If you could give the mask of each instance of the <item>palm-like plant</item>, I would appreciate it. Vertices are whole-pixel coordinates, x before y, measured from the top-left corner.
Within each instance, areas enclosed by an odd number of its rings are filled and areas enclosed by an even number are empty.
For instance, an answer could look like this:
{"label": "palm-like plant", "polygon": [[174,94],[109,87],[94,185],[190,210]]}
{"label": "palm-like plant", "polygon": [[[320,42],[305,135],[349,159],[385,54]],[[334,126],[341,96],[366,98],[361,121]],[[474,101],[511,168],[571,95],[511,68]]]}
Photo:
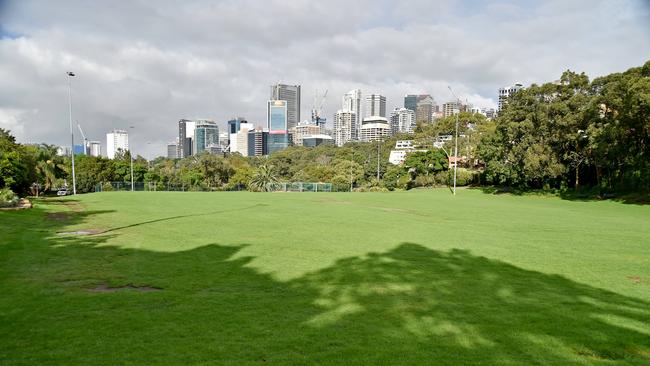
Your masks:
{"label": "palm-like plant", "polygon": [[40,177],[44,185],[44,190],[48,191],[54,186],[56,178],[57,168],[61,168],[61,164],[57,161],[56,146],[45,144],[41,144],[39,148],[36,167]]}
{"label": "palm-like plant", "polygon": [[46,160],[44,161],[42,160],[37,162],[37,169],[44,183],[44,190],[47,191],[51,189],[54,185],[56,178],[55,172],[56,166],[53,160]]}
{"label": "palm-like plant", "polygon": [[249,186],[253,189],[259,191],[268,191],[270,184],[274,183],[278,181],[273,170],[273,166],[265,164],[258,167],[250,181]]}

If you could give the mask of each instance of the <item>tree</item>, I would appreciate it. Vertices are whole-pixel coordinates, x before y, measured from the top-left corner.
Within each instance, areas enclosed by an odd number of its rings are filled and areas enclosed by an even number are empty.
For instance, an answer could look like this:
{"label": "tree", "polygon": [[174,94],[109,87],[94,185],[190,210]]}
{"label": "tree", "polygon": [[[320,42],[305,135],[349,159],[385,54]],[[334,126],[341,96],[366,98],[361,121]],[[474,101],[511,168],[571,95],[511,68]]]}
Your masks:
{"label": "tree", "polygon": [[268,191],[270,184],[274,183],[278,181],[274,172],[274,167],[271,165],[264,164],[259,166],[253,175],[249,183],[249,187],[257,191]]}
{"label": "tree", "polygon": [[8,187],[15,192],[22,193],[28,192],[32,183],[36,181],[36,160],[33,152],[31,152],[22,145],[16,143],[15,137],[11,135],[9,130],[0,129],[0,188]]}

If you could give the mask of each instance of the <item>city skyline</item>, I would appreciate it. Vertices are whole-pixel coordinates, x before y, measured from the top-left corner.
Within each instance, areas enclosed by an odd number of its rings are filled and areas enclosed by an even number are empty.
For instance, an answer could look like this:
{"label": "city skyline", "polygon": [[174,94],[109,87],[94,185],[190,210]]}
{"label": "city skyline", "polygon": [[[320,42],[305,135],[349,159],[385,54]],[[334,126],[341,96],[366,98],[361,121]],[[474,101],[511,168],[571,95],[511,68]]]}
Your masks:
{"label": "city skyline", "polygon": [[[613,4],[606,2],[564,2],[483,4],[472,2],[387,2],[375,7],[361,2],[345,7],[335,3],[324,5],[312,2],[263,6],[259,2],[215,3],[191,2],[176,6],[155,3],[118,6],[102,3],[65,2],[56,4],[9,1],[0,3],[0,128],[11,129],[20,142],[46,142],[61,145],[69,144],[66,73],[73,70],[77,75],[72,81],[73,121],[82,124],[89,140],[101,140],[110,130],[137,126],[129,133],[133,152],[149,158],[163,154],[170,138],[176,135],[178,119],[213,119],[223,131],[230,117],[242,115],[257,125],[264,124],[270,84],[301,85],[301,121],[309,115],[316,90],[330,90],[323,112],[331,129],[334,114],[340,107],[341,96],[354,89],[387,96],[386,112],[402,106],[406,94],[430,94],[440,107],[452,99],[446,87],[450,84],[458,95],[478,107],[498,107],[498,89],[520,82],[525,85],[556,80],[566,68],[585,73],[592,78],[643,63],[650,51],[648,3],[633,1]],[[283,19],[282,24],[254,23],[242,29],[241,20],[257,16]],[[412,54],[418,57],[382,57],[374,51],[379,47],[396,54]],[[178,17],[198,17],[200,21],[168,27]],[[313,27],[313,18],[323,19],[319,27]],[[75,143],[81,143],[81,136],[75,131]]]}

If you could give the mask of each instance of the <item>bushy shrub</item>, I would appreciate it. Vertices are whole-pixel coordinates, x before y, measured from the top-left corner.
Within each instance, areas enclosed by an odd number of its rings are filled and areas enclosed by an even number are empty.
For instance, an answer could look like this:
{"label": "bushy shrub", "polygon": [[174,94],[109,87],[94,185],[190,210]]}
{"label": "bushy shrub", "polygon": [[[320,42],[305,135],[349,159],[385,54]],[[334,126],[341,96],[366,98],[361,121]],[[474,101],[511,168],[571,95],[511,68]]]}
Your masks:
{"label": "bushy shrub", "polygon": [[19,197],[12,191],[8,188],[5,188],[0,190],[0,207],[12,207],[16,206],[19,200]]}
{"label": "bushy shrub", "polygon": [[389,190],[387,188],[378,186],[363,186],[354,189],[354,192],[389,192]]}
{"label": "bushy shrub", "polygon": [[[479,183],[480,177],[480,172],[475,170],[470,170],[463,168],[458,168],[457,175],[457,180],[456,182],[457,186],[465,186],[473,184]],[[451,178],[453,182],[453,170],[451,170]]]}
{"label": "bushy shrub", "polygon": [[102,191],[114,191],[114,188],[110,182],[106,182],[102,184]]}

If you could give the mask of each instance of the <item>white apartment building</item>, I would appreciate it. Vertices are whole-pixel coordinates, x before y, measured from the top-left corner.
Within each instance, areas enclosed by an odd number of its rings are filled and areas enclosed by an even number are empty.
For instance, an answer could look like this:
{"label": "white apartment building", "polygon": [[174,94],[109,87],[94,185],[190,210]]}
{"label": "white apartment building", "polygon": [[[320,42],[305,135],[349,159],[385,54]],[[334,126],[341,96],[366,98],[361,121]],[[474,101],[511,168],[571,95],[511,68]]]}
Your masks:
{"label": "white apartment building", "polygon": [[355,112],[357,119],[356,123],[353,127],[352,134],[352,139],[357,141],[358,137],[358,132],[360,125],[362,113],[362,93],[360,89],[354,89],[344,94],[342,104],[342,109],[350,111]]}
{"label": "white apartment building", "polygon": [[90,156],[98,157],[101,156],[101,145],[100,141],[89,141],[87,146],[88,152]]}
{"label": "white apartment building", "polygon": [[125,151],[129,150],[128,133],[124,130],[118,130],[116,129],[106,135],[107,137],[107,144],[106,151],[108,159],[114,159],[116,154],[120,150]]}
{"label": "white apartment building", "polygon": [[520,82],[508,87],[499,88],[499,92],[498,109],[497,111],[501,111],[503,107],[506,102],[508,97],[517,91],[523,88],[523,86]]}
{"label": "white apartment building", "polygon": [[240,123],[240,130],[236,133],[230,135],[230,152],[235,154],[235,152],[239,153],[243,156],[248,156],[249,145],[248,142],[248,132],[256,129],[253,123]]}
{"label": "white apartment building", "polygon": [[315,124],[308,121],[303,121],[296,126],[291,128],[289,131],[293,137],[293,141],[294,145],[299,146],[304,146],[302,141],[304,136],[317,135],[321,135],[322,131],[321,127]]}
{"label": "white apartment building", "polygon": [[395,108],[390,115],[390,122],[391,130],[392,134],[403,133],[413,133],[416,125],[415,120],[415,114],[412,110],[405,108]]}
{"label": "white apartment building", "polygon": [[355,112],[348,110],[343,109],[336,112],[334,118],[334,138],[336,146],[342,146],[349,141],[355,140],[353,135],[353,131],[357,123],[357,116]]}
{"label": "white apartment building", "polygon": [[443,117],[448,117],[454,115],[460,111],[460,105],[457,101],[452,101],[450,102],[445,103],[442,105],[442,109]]}
{"label": "white apartment building", "polygon": [[360,131],[359,137],[360,141],[369,142],[381,140],[391,136],[391,129],[390,125],[388,121],[385,117],[374,116],[370,117],[364,118]]}

